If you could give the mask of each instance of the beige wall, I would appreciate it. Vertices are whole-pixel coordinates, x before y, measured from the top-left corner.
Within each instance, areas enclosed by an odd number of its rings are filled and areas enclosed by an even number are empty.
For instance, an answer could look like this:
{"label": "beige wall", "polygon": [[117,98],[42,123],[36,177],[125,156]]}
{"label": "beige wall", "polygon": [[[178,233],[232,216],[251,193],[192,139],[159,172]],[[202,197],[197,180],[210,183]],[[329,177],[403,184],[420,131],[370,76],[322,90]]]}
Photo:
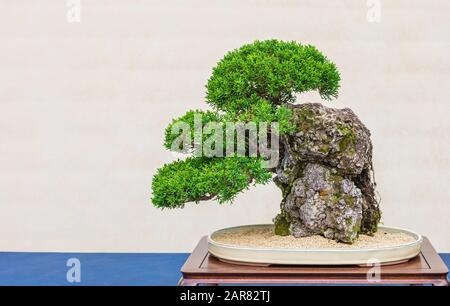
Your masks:
{"label": "beige wall", "polygon": [[[226,51],[257,39],[276,38],[314,44],[338,64],[343,79],[339,99],[329,104],[338,107],[350,106],[372,131],[376,174],[385,224],[409,228],[429,236],[440,252],[450,252],[450,119],[450,22],[448,17],[450,2],[446,0],[382,0],[381,23],[368,23],[366,0],[331,1],[257,0],[142,1],[96,0],[82,1],[82,23],[67,23],[65,1],[0,0],[0,251],[190,251],[199,237],[223,226],[268,222],[276,213],[281,194],[274,185],[255,188],[237,198],[234,204],[220,206],[215,203],[189,205],[183,210],[157,210],[150,205],[151,179],[157,168],[174,157],[162,148],[163,130],[172,118],[192,108],[204,108],[204,85],[214,65]],[[308,95],[308,101],[318,101],[318,96]]]}

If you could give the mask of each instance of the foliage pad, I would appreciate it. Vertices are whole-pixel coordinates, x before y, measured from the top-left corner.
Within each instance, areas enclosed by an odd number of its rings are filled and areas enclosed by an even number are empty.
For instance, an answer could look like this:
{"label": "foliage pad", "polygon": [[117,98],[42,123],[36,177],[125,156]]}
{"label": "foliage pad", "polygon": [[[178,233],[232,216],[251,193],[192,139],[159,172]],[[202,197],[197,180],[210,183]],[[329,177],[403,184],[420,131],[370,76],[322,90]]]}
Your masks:
{"label": "foliage pad", "polygon": [[159,169],[152,182],[153,196],[152,201],[155,206],[172,208],[183,207],[186,202],[198,201],[216,198],[221,203],[232,200],[238,193],[248,188],[251,182],[263,184],[268,182],[272,177],[270,173],[261,166],[262,160],[257,158],[239,157],[228,157],[226,158],[189,158],[183,161],[177,161],[171,164],[166,165]]}

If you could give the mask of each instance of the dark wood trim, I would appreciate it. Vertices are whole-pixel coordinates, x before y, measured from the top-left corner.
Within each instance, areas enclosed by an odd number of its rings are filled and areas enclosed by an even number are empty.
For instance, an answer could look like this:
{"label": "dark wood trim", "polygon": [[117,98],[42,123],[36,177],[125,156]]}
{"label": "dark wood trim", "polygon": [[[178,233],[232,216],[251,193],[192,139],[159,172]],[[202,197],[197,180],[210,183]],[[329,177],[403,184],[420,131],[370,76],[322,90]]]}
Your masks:
{"label": "dark wood trim", "polygon": [[448,269],[427,238],[424,238],[421,253],[416,257],[407,262],[393,265],[381,266],[381,282],[369,282],[366,276],[371,267],[347,266],[247,266],[222,262],[207,252],[207,239],[203,237],[181,269],[183,276],[179,284],[185,286],[203,284],[309,284],[409,284],[413,285],[428,284],[439,286],[448,286],[447,277]]}

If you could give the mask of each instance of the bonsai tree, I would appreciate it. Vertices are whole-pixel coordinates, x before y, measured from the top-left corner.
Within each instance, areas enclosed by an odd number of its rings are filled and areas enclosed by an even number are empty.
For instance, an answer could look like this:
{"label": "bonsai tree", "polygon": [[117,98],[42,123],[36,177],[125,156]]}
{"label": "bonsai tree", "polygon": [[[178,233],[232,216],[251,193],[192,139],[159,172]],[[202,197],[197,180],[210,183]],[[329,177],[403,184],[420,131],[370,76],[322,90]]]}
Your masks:
{"label": "bonsai tree", "polygon": [[[362,233],[371,235],[376,232],[380,217],[379,205],[375,197],[370,132],[350,109],[332,109],[316,103],[297,103],[297,94],[316,90],[325,101],[338,97],[340,76],[336,66],[313,46],[275,40],[267,40],[245,45],[228,53],[215,67],[206,86],[206,102],[213,108],[207,111],[193,110],[174,120],[166,129],[164,146],[168,149],[188,154],[188,158],[165,165],[157,171],[152,182],[152,202],[158,208],[181,208],[187,203],[214,199],[221,203],[233,201],[236,195],[255,184],[266,184],[272,179],[282,191],[280,213],[274,218],[275,234],[301,237],[318,234],[342,242],[351,243]],[[229,122],[258,125],[258,135],[270,136],[272,148],[277,148],[276,163],[268,163],[268,156],[260,149],[250,154],[255,142],[248,131],[244,132],[243,154],[223,154],[240,146],[236,134],[228,135],[226,127]],[[262,122],[272,124],[266,129],[260,127]],[[211,142],[210,135],[215,135],[215,140]]]}

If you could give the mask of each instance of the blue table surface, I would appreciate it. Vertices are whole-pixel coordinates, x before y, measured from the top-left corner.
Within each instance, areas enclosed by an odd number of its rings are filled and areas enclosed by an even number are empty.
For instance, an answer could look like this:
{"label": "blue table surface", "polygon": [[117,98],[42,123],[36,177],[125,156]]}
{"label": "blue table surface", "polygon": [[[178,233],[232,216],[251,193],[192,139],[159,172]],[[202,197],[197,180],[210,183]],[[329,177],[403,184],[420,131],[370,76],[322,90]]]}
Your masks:
{"label": "blue table surface", "polygon": [[[180,269],[189,255],[188,253],[84,253],[0,253],[0,285],[66,285],[70,286],[77,285],[176,285],[181,276]],[[67,267],[67,261],[72,258],[78,259],[80,263],[81,283],[68,283],[67,274],[72,266]],[[439,254],[446,264],[450,267],[450,254]]]}

